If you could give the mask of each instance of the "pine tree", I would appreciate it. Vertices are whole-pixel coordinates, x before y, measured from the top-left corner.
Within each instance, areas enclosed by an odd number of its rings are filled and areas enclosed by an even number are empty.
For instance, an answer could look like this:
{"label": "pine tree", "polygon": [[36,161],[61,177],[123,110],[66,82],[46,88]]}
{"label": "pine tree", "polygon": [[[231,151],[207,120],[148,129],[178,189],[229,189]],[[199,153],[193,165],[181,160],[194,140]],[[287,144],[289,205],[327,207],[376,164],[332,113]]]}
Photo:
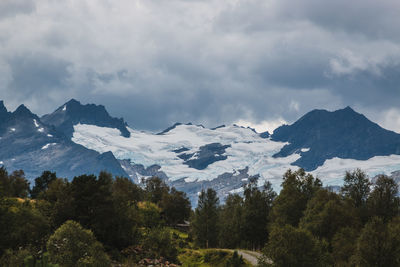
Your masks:
{"label": "pine tree", "polygon": [[218,230],[217,228],[218,214],[219,198],[218,198],[215,190],[208,188],[207,191],[202,190],[199,196],[198,205],[195,211],[193,220],[192,224],[193,228],[193,232],[196,242],[199,246],[208,248],[211,247],[215,247],[217,244]]}

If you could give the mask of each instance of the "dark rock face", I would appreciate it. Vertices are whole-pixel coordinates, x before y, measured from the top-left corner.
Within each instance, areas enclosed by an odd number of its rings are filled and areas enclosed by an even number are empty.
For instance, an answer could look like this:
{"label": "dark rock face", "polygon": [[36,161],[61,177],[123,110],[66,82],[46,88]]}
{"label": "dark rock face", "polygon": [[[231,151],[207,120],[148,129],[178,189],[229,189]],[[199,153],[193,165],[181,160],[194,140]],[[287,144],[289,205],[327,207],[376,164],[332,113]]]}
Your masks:
{"label": "dark rock face", "polygon": [[120,130],[122,136],[129,137],[130,133],[126,127],[128,125],[121,119],[114,118],[109,115],[104,106],[100,105],[91,104],[83,105],[78,101],[72,99],[56,110],[50,114],[44,115],[41,119],[43,122],[49,125],[53,125],[58,131],[64,133],[67,137],[71,138],[73,133],[73,126],[79,123],[84,124],[97,125],[95,126],[105,127],[116,128]]}
{"label": "dark rock face", "polygon": [[230,147],[230,145],[223,145],[219,143],[212,143],[200,147],[198,152],[194,153],[183,153],[178,155],[178,157],[184,160],[184,164],[188,165],[189,167],[201,170],[205,169],[209,165],[217,161],[224,160],[228,157],[224,155],[226,148]]}
{"label": "dark rock face", "polygon": [[13,112],[9,112],[0,104],[0,115],[2,118],[0,121],[0,160],[6,168],[10,171],[17,169],[23,169],[28,179],[32,179],[38,176],[45,170],[55,171],[59,176],[72,179],[74,176],[84,174],[97,174],[103,170],[107,171],[116,175],[127,175],[121,167],[116,159],[111,152],[100,154],[97,152],[86,148],[71,141],[62,133],[57,132],[55,128],[44,123],[34,114],[28,109],[22,105]]}
{"label": "dark rock face", "polygon": [[167,175],[162,171],[160,170],[162,166],[156,165],[152,165],[146,168],[144,165],[140,164],[135,164],[133,163],[129,160],[119,160],[119,162],[125,171],[133,181],[137,183],[141,183],[141,179],[140,178],[141,176],[150,177],[154,176],[158,177],[163,180],[167,181],[168,179]]}
{"label": "dark rock face", "polygon": [[[291,125],[285,125],[280,127],[275,130],[271,138],[272,140],[277,141],[289,142],[289,144],[283,147],[274,157],[285,157],[294,153],[299,153],[302,157],[292,164],[301,167],[307,171],[311,171],[322,165],[327,160],[335,157],[362,160],[366,160],[375,156],[384,156],[394,154],[400,154],[400,135],[394,132],[386,130],[369,120],[364,116],[347,107],[347,108],[331,112],[324,110],[315,110],[308,113]],[[308,151],[302,152],[301,148],[310,148]]]}
{"label": "dark rock face", "polygon": [[178,154],[189,150],[191,150],[185,147],[184,147],[177,149],[174,150],[172,151]]}
{"label": "dark rock face", "polygon": [[259,134],[260,137],[265,139],[270,137],[270,133],[267,131],[264,132]]}
{"label": "dark rock face", "polygon": [[209,181],[201,181],[187,182],[183,179],[176,180],[169,183],[169,185],[174,187],[179,190],[186,192],[191,202],[193,207],[197,205],[198,192],[199,192],[203,189],[212,188],[217,191],[218,196],[222,202],[224,202],[230,191],[236,189],[243,187],[247,182],[248,178],[250,177],[248,173],[248,167],[235,173],[224,173],[220,175],[214,179]]}

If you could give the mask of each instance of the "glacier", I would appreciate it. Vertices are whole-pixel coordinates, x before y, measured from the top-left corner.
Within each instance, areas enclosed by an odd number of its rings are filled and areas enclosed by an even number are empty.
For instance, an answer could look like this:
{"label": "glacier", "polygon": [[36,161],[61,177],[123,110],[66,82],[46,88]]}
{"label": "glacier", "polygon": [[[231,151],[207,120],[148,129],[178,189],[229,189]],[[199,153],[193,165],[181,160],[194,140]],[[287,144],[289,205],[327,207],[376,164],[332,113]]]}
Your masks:
{"label": "glacier", "polygon": [[[146,167],[158,164],[171,182],[183,179],[188,183],[192,182],[211,181],[225,173],[235,173],[248,167],[248,175],[259,175],[259,186],[268,180],[276,191],[280,191],[282,176],[289,168],[294,169],[299,168],[291,164],[300,158],[300,152],[309,151],[306,147],[286,157],[272,157],[289,143],[273,141],[269,138],[263,138],[254,130],[233,125],[209,129],[201,126],[180,124],[166,132],[161,134],[135,130],[128,127],[130,137],[123,137],[118,129],[78,123],[74,127],[72,141],[100,153],[111,151],[117,159],[124,160],[129,159],[132,164],[140,164]],[[372,177],[379,174],[385,174],[390,175],[392,171],[400,170],[400,155],[391,155],[387,156],[376,156],[366,160],[361,160],[334,158],[326,160],[324,164],[310,173],[322,180],[325,186],[341,186],[346,171],[360,168]],[[213,162],[205,168],[201,170],[189,167],[182,158],[178,157],[177,151],[183,151],[187,154],[191,154],[195,157],[200,147],[214,143],[229,146],[225,150],[226,159]],[[238,188],[231,192],[242,190]]]}

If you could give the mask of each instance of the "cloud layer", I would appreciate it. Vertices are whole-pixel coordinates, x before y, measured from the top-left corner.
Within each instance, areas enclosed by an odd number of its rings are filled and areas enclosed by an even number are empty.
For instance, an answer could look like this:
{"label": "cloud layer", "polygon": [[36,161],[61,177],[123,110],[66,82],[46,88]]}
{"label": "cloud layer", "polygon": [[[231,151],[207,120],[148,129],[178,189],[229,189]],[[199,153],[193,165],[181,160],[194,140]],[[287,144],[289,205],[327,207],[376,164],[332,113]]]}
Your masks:
{"label": "cloud layer", "polygon": [[112,115],[125,118],[132,127],[153,130],[163,129],[177,121],[200,123],[209,126],[247,121],[250,125],[262,125],[266,122],[293,121],[306,112],[315,108],[335,109],[350,105],[387,128],[400,131],[400,106],[400,15],[400,2],[395,0],[320,1],[316,0],[237,0],[233,1],[201,0],[142,1],[138,0],[60,1],[45,0],[31,1],[2,0],[0,6],[0,98],[5,100],[8,107],[13,108],[20,103],[25,103],[35,112],[43,114],[51,111],[72,97],[82,101],[105,104]]}

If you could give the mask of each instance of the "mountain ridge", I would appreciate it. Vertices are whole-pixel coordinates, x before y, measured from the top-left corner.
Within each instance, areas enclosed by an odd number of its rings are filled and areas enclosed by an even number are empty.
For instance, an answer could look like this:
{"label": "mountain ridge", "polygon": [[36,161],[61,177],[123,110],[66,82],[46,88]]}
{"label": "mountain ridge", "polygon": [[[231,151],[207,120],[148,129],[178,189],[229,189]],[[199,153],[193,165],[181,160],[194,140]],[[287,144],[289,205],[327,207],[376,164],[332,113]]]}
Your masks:
{"label": "mountain ridge", "polygon": [[[385,129],[368,119],[363,115],[354,111],[351,107],[348,107],[331,112],[324,110],[314,110],[307,113],[294,123],[290,125],[284,125],[277,128],[270,138],[275,141],[289,142],[281,151],[274,155],[274,157],[285,157],[296,152],[300,153],[302,157],[292,164],[301,167],[308,171],[313,170],[322,165],[327,160],[335,157],[362,160],[366,160],[376,156],[385,156],[395,154],[400,154],[400,134]],[[310,149],[305,152],[299,152],[300,149],[306,147]]]}

